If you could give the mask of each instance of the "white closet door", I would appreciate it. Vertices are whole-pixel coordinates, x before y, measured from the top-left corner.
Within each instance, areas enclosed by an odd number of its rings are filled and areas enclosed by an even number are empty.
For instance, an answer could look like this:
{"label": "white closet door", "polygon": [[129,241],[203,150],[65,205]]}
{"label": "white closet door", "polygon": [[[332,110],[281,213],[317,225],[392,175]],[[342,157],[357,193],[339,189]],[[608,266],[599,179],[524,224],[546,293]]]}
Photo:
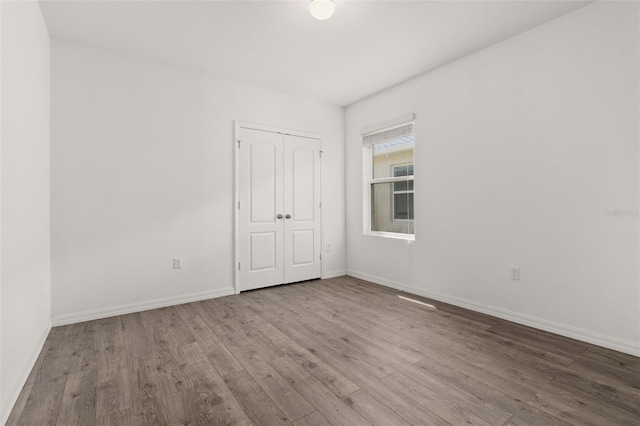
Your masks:
{"label": "white closet door", "polygon": [[284,135],[284,187],[285,191],[284,206],[285,215],[284,228],[284,282],[288,283],[321,277],[321,217],[320,194],[320,140],[288,135]]}
{"label": "white closet door", "polygon": [[317,278],[321,275],[320,140],[246,128],[240,128],[239,192],[240,196],[239,217],[240,291]]}
{"label": "white closet door", "polygon": [[274,285],[283,283],[284,270],[283,255],[284,231],[283,220],[277,217],[283,214],[283,139],[281,134],[242,128],[241,133],[239,184],[240,188],[240,274],[241,290],[246,290]]}

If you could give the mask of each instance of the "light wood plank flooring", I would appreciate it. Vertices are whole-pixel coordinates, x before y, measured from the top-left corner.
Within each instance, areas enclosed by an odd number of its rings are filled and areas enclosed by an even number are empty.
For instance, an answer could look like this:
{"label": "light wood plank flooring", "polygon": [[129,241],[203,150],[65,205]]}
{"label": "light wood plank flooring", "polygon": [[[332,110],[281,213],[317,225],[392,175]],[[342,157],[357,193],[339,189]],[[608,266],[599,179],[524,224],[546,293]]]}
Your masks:
{"label": "light wood plank flooring", "polygon": [[399,298],[399,292],[352,278],[344,277],[259,290],[222,298],[54,328],[9,419],[8,425],[333,425],[566,425],[640,425],[640,359],[408,294],[401,295],[433,306],[429,307]]}

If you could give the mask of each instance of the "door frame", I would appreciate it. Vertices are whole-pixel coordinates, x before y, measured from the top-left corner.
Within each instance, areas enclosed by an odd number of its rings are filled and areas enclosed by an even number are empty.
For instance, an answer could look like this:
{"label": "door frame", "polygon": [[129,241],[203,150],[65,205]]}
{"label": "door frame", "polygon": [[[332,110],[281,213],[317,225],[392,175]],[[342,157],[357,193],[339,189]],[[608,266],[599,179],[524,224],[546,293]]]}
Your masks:
{"label": "door frame", "polygon": [[[243,121],[235,120],[234,125],[234,202],[233,206],[234,212],[234,262],[232,266],[234,273],[234,286],[235,294],[240,294],[240,275],[239,271],[240,259],[240,214],[239,210],[240,196],[240,133],[242,128],[275,133],[279,134],[319,140],[320,142],[320,153],[322,154],[322,135],[314,133],[289,129]],[[320,219],[321,257],[324,252],[324,216],[323,212],[324,208],[320,208]],[[322,155],[320,157],[320,203],[322,203],[323,196],[322,183]],[[324,266],[324,258],[321,259],[321,278],[324,278],[325,267]]]}

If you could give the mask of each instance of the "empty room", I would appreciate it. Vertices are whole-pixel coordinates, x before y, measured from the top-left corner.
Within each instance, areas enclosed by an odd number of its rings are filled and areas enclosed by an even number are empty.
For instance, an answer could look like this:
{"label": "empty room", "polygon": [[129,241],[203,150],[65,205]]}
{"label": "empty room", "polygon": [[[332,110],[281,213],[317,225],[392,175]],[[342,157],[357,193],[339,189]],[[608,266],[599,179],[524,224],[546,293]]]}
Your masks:
{"label": "empty room", "polygon": [[0,425],[259,425],[492,425],[640,425],[640,3],[635,1],[277,0],[244,1],[0,0]]}

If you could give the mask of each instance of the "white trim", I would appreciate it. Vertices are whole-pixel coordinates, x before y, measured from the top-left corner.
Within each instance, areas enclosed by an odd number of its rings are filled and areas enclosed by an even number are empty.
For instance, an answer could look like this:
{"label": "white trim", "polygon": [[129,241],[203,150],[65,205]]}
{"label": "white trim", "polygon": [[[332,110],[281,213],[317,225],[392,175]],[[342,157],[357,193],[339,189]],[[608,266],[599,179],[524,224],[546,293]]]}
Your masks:
{"label": "white trim", "polygon": [[[415,180],[413,175],[411,176],[404,176],[392,177],[394,176],[388,177],[371,179],[369,182],[372,184],[391,183],[398,182],[413,181]],[[409,192],[413,192],[413,189],[412,191]]]}
{"label": "white trim", "polygon": [[321,278],[325,276],[326,255],[325,250],[325,218],[323,204],[324,197],[323,192],[323,139],[319,136],[320,150],[320,161],[319,159],[320,167],[320,172],[319,170],[320,178],[320,200],[318,201],[320,204],[320,236],[321,244],[320,242],[321,270]]}
{"label": "white trim", "polygon": [[392,288],[397,290],[404,291],[405,285],[399,282],[391,280],[360,272],[349,269],[347,269],[346,275],[377,284]]}
{"label": "white trim", "polygon": [[[237,207],[240,200],[240,146],[242,142],[238,143],[240,139],[240,133],[242,128],[269,132],[300,137],[305,138],[319,140],[320,144],[320,154],[324,153],[322,152],[323,138],[321,134],[295,130],[236,120],[234,122],[235,167],[234,174],[234,185],[235,189],[234,202],[234,261],[233,265],[234,273],[234,294],[241,293],[240,274],[238,267],[241,258],[240,253],[240,213]],[[320,209],[320,233],[321,245],[320,254],[324,253],[324,207]],[[323,201],[322,171],[323,163],[321,154],[320,159],[320,200],[321,206]],[[321,262],[321,277],[324,277],[324,267],[325,263],[323,258]]]}
{"label": "white trim", "polygon": [[[7,411],[4,406],[5,399],[2,391],[1,384],[3,383],[2,372],[2,339],[2,316],[0,313],[0,425],[4,425],[8,416]],[[2,256],[0,243],[0,308],[2,305],[2,271],[1,262]],[[5,98],[2,97],[2,54],[0,53],[0,100]],[[0,166],[2,163],[2,133],[0,130]],[[2,110],[1,106],[2,102],[0,101],[0,127],[2,122]],[[2,210],[2,196],[0,190],[0,217]],[[0,25],[2,21],[2,4],[0,4]],[[0,50],[2,45],[2,32],[0,29]],[[0,241],[2,241],[2,236],[1,225],[0,228]],[[1,172],[0,174],[0,189],[2,186]],[[15,401],[9,405],[13,407]],[[49,211],[49,221],[51,216]],[[51,181],[49,177],[49,186]],[[50,225],[49,227],[49,236],[50,234]],[[49,83],[49,91],[50,89],[50,81]],[[50,107],[49,109],[49,115],[50,113]],[[49,136],[51,133],[49,130]]]}
{"label": "white trim", "polygon": [[368,235],[371,231],[371,181],[373,177],[373,157],[372,153],[373,151],[371,146],[362,146],[362,170],[361,174],[362,178],[362,196],[363,200],[362,209],[362,215],[363,233]]}
{"label": "white trim", "polygon": [[324,272],[321,278],[324,279],[329,279],[343,276],[347,275],[347,271],[343,269],[339,270],[335,270],[326,272]]}
{"label": "white trim", "polygon": [[352,270],[347,270],[347,275],[410,293],[492,316],[552,333],[628,354],[640,357],[640,343],[594,332],[573,326],[548,320],[541,318],[512,311],[458,297],[446,295],[409,286],[379,277]]}
{"label": "white trim", "polygon": [[10,414],[16,403],[22,390],[25,385],[32,370],[43,348],[44,344],[51,329],[51,322],[48,321],[47,326],[37,341],[25,363],[19,375],[19,379],[8,393],[9,397],[5,400],[5,404],[1,408],[2,415],[0,419],[0,424],[4,425],[8,419]]}
{"label": "white trim", "polygon": [[415,121],[415,113],[409,113],[393,119],[371,125],[365,126],[361,131],[361,135],[365,136],[372,133],[375,133],[384,131]]}
{"label": "white trim", "polygon": [[54,316],[52,320],[54,326],[60,326],[121,315],[181,304],[222,297],[235,294],[234,287],[226,287],[226,288],[196,293],[191,293],[175,297],[171,297],[155,299],[148,301],[133,303],[69,314]]}
{"label": "white trim", "polygon": [[322,135],[315,133],[284,128],[267,125],[235,120],[235,125],[236,129],[243,128],[257,130],[301,137],[315,139],[322,139]]}
{"label": "white trim", "polygon": [[235,120],[234,127],[234,159],[235,163],[234,178],[234,205],[233,207],[235,212],[234,217],[234,261],[233,265],[234,275],[234,294],[240,294],[240,272],[238,266],[241,257],[240,252],[239,236],[240,236],[240,183],[239,177],[240,165],[240,136],[241,122]]}
{"label": "white trim", "polygon": [[[403,240],[411,241],[415,241],[415,234],[411,234],[401,233],[390,232],[376,231],[366,230],[364,234],[366,236],[371,236]],[[410,220],[406,220],[407,222]]]}

